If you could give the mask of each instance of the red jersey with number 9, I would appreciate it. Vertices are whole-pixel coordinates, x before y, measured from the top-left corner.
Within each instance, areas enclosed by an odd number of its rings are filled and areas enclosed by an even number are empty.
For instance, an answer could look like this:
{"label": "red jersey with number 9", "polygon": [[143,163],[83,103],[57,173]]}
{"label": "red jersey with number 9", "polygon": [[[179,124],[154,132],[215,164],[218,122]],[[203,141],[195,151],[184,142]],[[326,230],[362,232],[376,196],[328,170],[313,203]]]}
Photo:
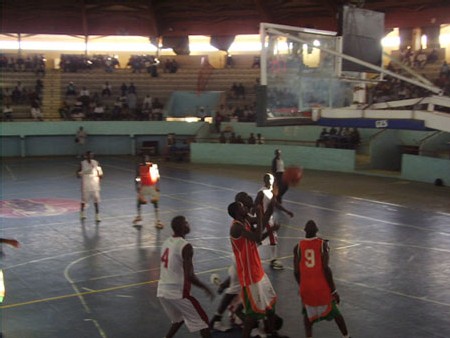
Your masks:
{"label": "red jersey with number 9", "polygon": [[318,306],[330,304],[332,300],[331,291],[327,281],[326,280],[323,269],[322,254],[326,244],[324,240],[317,237],[300,240],[299,247],[301,258],[299,263],[300,277],[300,295],[304,304],[311,306]]}

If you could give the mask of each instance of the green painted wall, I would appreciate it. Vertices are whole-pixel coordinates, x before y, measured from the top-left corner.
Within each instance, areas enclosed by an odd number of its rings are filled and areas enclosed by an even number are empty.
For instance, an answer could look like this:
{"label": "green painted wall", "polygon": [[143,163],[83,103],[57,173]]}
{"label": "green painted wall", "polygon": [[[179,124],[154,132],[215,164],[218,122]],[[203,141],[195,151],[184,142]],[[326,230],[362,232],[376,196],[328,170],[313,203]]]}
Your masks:
{"label": "green painted wall", "polygon": [[[438,178],[442,179],[445,186],[450,186],[450,159],[433,158],[406,154],[402,156],[402,178],[409,180],[429,183],[433,183]],[[450,202],[450,195],[449,197],[449,204]]]}
{"label": "green painted wall", "polygon": [[193,143],[191,146],[191,161],[197,163],[235,164],[265,166],[269,169],[273,158],[275,149],[281,149],[286,166],[296,165],[308,169],[313,169],[346,172],[354,172],[355,154],[353,150],[309,147],[289,145],[267,145],[229,144],[207,143]]}

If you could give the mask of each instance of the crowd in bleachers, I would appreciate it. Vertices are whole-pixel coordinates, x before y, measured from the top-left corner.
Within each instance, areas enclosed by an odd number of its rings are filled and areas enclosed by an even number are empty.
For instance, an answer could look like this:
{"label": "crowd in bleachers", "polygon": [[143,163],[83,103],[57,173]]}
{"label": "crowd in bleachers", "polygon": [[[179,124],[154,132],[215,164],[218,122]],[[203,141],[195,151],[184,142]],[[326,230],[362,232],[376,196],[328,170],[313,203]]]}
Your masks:
{"label": "crowd in bleachers", "polygon": [[264,138],[259,132],[255,137],[254,133],[250,133],[249,138],[245,139],[240,135],[232,131],[222,131],[220,132],[219,141],[220,143],[239,144],[264,144]]}
{"label": "crowd in bleachers", "polygon": [[360,135],[357,128],[340,127],[339,129],[334,128],[336,127],[332,127],[328,130],[327,128],[323,128],[318,139],[316,141],[316,147],[323,146],[329,148],[354,149],[359,145],[360,141]]}
{"label": "crowd in bleachers", "polygon": [[19,55],[12,56],[4,54],[0,54],[0,71],[5,72],[5,71],[14,72],[33,72],[37,75],[44,76],[45,74],[45,63],[46,61],[43,55],[39,54],[29,55],[25,56]]}
{"label": "crowd in bleachers", "polygon": [[[428,90],[400,80],[390,76],[385,76],[384,80],[369,88],[368,95],[368,102],[373,103],[391,101],[412,98],[423,97],[431,94]],[[443,90],[444,95],[450,95],[450,75],[449,68],[446,61],[443,61],[439,74],[437,79],[428,79]],[[388,64],[387,69],[395,73],[402,75],[407,75],[405,71],[391,62]]]}
{"label": "crowd in bleachers", "polygon": [[[163,104],[145,93],[137,93],[133,83],[118,85],[114,88],[106,81],[102,88],[76,88],[75,83],[69,84],[65,93],[62,98],[65,102],[61,105],[60,116],[65,119],[157,120],[162,119],[162,110]],[[0,66],[2,72],[33,72],[38,73],[35,85],[28,82],[25,86],[19,82],[14,86],[7,82],[2,84],[0,98],[4,107],[8,104],[7,112],[19,105],[27,105],[29,111],[42,105],[43,82],[40,78],[40,73],[45,74],[45,59],[43,55],[15,56],[0,54]],[[256,118],[254,102],[252,102],[254,92],[245,87],[243,83],[235,81],[228,90],[227,103],[214,112],[211,110],[216,131],[220,131],[220,124],[227,121],[254,122]],[[384,80],[368,89],[368,103],[378,102],[430,95],[427,91],[416,86],[386,76]],[[61,59],[61,72],[74,72],[99,69],[109,72],[120,66],[117,58],[107,55],[96,55],[88,57],[84,55],[70,55],[62,54]],[[132,73],[148,72],[153,76],[158,76],[157,67],[167,73],[176,73],[180,67],[175,58],[167,58],[160,64],[156,57],[149,55],[132,55],[127,64]],[[276,108],[296,107],[298,103],[295,93],[288,88],[276,89],[271,88],[268,92],[268,102],[274,104]],[[435,50],[427,53],[425,64],[422,50],[418,50],[412,58],[408,50],[402,57],[402,62],[420,68],[426,65],[441,62]],[[444,89],[444,93],[450,95],[450,74],[448,65],[444,60],[439,76],[435,81],[436,85]],[[390,64],[389,69],[404,75],[403,70]],[[150,105],[147,100],[153,100]],[[14,118],[14,114],[7,113]],[[40,72],[41,67],[44,71]]]}
{"label": "crowd in bleachers", "polygon": [[36,120],[43,120],[41,109],[44,85],[42,79],[38,77],[33,85],[24,85],[21,81],[17,81],[15,85],[12,88],[8,87],[0,87],[0,101],[3,106],[3,116],[2,120],[11,121],[15,119],[14,109],[19,106],[23,107],[26,106],[29,111],[31,116]]}
{"label": "crowd in bleachers", "polygon": [[121,67],[117,57],[108,55],[96,55],[90,56],[75,54],[76,55],[66,54],[62,54],[60,61],[60,67],[63,72],[73,72],[73,73],[85,71],[90,71],[98,69],[102,69],[107,72],[111,72],[115,69]]}
{"label": "crowd in bleachers", "polygon": [[432,64],[438,61],[439,56],[437,50],[433,49],[428,53],[421,48],[417,51],[413,51],[410,47],[400,49],[400,62],[412,68],[417,68],[422,69],[428,64]]}
{"label": "crowd in bleachers", "polygon": [[[91,93],[91,89],[84,86],[80,88],[72,81],[66,86],[65,98],[59,110],[60,117],[64,120],[162,120],[162,113],[163,105],[158,98],[152,98],[148,93],[146,96],[138,95],[138,91],[133,82],[128,84],[124,83],[118,88],[113,88],[107,80],[101,87]],[[113,101],[109,98],[115,98]]]}
{"label": "crowd in bleachers", "polygon": [[449,66],[446,61],[443,61],[443,63],[440,69],[439,76],[435,83],[438,87],[443,88],[444,94],[445,95],[450,96],[450,70]]}
{"label": "crowd in bleachers", "polygon": [[154,56],[150,55],[132,55],[129,59],[127,65],[132,71],[132,73],[138,73],[145,72],[149,73],[153,77],[158,77],[158,66],[160,63],[159,59]]}

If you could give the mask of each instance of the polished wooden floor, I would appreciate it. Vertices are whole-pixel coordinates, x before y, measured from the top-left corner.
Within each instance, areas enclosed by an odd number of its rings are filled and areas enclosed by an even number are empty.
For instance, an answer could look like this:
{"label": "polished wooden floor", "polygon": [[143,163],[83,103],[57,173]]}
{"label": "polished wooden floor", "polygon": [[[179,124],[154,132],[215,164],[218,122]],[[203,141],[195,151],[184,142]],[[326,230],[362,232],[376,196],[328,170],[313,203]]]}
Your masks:
{"label": "polished wooden floor", "polygon": [[[1,307],[2,330],[6,338],[119,338],[164,337],[170,324],[155,296],[159,272],[159,246],[171,233],[169,224],[174,215],[185,215],[190,222],[192,231],[188,238],[195,247],[194,264],[200,278],[207,282],[211,273],[216,272],[225,278],[231,255],[228,234],[230,220],[225,209],[238,191],[246,191],[254,196],[262,183],[262,177],[267,167],[207,166],[187,163],[159,162],[162,178],[160,211],[166,227],[162,231],[155,230],[152,206],[144,208],[144,226],[140,232],[133,228],[131,222],[135,215],[135,196],[133,179],[135,159],[130,157],[99,157],[105,176],[102,183],[101,224],[95,224],[92,206],[87,211],[88,217],[84,224],[80,223],[78,211],[80,194],[79,181],[75,176],[78,159],[65,158],[2,159],[1,216],[1,236],[20,240],[20,249],[3,246],[2,268],[5,276],[7,295]],[[292,248],[303,235],[302,227],[309,218],[317,221],[322,236],[329,239],[332,247],[331,264],[342,301],[341,309],[353,338],[413,338],[450,337],[450,188],[395,179],[313,171],[306,171],[304,179],[298,187],[290,189],[285,196],[284,205],[295,213],[293,220],[281,217],[283,226],[280,232],[280,256],[286,268],[281,271],[271,271],[266,261],[265,266],[279,297],[276,311],[285,319],[282,333],[292,337],[304,337],[301,321],[301,306],[292,272]],[[314,337],[341,337],[333,322],[320,322],[314,329]],[[213,314],[220,300],[219,296],[212,302],[199,290],[193,291],[209,315]],[[213,337],[239,337],[238,330],[228,333],[214,332]],[[183,327],[177,337],[196,337]]]}

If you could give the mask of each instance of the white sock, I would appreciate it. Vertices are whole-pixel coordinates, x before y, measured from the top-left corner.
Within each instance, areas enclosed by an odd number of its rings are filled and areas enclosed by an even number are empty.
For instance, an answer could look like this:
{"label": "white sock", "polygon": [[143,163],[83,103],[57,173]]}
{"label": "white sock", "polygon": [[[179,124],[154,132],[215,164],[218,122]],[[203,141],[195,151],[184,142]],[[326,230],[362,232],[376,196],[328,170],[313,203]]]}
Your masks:
{"label": "white sock", "polygon": [[271,261],[277,259],[277,245],[270,245],[271,257]]}

